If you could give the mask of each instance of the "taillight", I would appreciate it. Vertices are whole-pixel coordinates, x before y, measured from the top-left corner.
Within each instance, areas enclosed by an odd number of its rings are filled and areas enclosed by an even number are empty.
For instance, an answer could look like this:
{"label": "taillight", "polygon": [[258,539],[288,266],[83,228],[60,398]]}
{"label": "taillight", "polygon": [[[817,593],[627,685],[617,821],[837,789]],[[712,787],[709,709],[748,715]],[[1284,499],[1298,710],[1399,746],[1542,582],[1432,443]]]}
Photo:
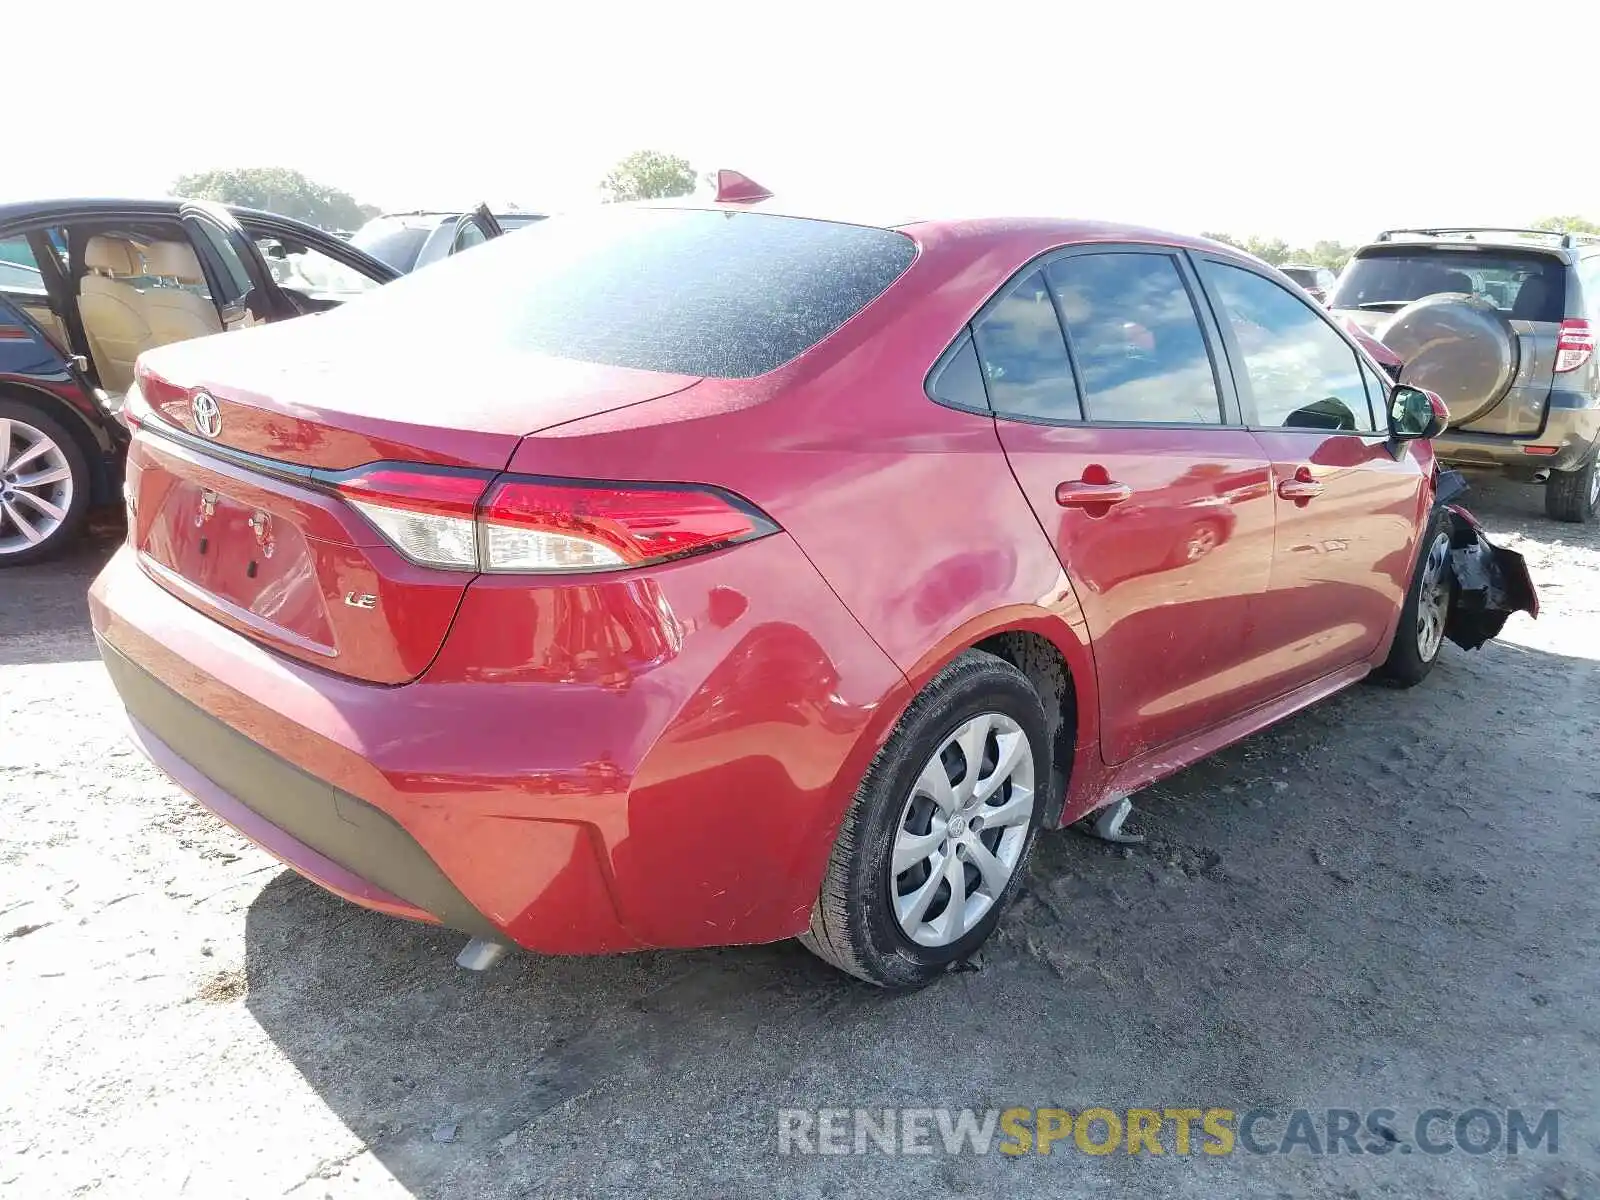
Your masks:
{"label": "taillight", "polygon": [[137,378],[130,386],[124,397],[121,412],[130,429],[135,430],[148,419],[151,412],[149,404],[145,401],[140,382]]}
{"label": "taillight", "polygon": [[364,515],[390,543],[406,557],[419,564],[448,569],[474,571],[478,569],[475,512],[491,477],[487,473],[407,466],[379,465],[338,477],[336,487],[349,503]]}
{"label": "taillight", "polygon": [[588,482],[505,476],[492,483],[486,473],[384,464],[343,475],[332,482],[401,554],[419,564],[457,570],[518,573],[566,573],[626,569],[717,549],[773,533],[777,525],[744,501],[714,488],[684,485]]}
{"label": "taillight", "polygon": [[527,572],[593,571],[641,565],[707,551],[762,536],[776,528],[764,515],[723,492],[705,488],[508,478],[495,486],[483,505],[478,518],[483,534],[483,569],[487,571]]}
{"label": "taillight", "polygon": [[1588,320],[1582,319],[1567,319],[1562,322],[1559,329],[1554,370],[1558,373],[1570,372],[1579,368],[1589,361],[1595,347],[1595,335]]}

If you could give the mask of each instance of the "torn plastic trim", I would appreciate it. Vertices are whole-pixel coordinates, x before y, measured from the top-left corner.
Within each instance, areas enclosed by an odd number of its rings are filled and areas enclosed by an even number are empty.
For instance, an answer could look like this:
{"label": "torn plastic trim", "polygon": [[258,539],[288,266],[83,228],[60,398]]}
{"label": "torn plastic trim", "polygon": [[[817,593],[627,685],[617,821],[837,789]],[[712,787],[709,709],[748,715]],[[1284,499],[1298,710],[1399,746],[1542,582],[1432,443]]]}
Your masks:
{"label": "torn plastic trim", "polygon": [[1467,651],[1476,649],[1499,634],[1512,613],[1522,611],[1537,619],[1539,608],[1537,594],[1522,554],[1493,544],[1479,521],[1465,508],[1447,501],[1465,490],[1465,483],[1456,471],[1440,473],[1435,503],[1442,508],[1451,540],[1450,566],[1457,585],[1446,624],[1446,636]]}

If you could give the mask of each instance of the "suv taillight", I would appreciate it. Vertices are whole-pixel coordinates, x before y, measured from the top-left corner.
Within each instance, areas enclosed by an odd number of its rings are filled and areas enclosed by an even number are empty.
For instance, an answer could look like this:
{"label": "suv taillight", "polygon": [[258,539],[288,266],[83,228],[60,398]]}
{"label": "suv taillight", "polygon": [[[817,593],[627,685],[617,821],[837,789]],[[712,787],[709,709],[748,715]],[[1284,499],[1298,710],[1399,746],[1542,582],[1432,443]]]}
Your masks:
{"label": "suv taillight", "polygon": [[718,489],[690,485],[590,482],[511,476],[494,477],[484,472],[382,463],[348,473],[335,482],[338,491],[401,553],[418,564],[451,570],[549,574],[627,569],[718,549],[776,531],[777,526],[751,505]]}
{"label": "suv taillight", "polygon": [[1595,346],[1595,336],[1589,321],[1582,319],[1564,319],[1559,329],[1554,370],[1558,373],[1573,371],[1585,365],[1592,356]]}

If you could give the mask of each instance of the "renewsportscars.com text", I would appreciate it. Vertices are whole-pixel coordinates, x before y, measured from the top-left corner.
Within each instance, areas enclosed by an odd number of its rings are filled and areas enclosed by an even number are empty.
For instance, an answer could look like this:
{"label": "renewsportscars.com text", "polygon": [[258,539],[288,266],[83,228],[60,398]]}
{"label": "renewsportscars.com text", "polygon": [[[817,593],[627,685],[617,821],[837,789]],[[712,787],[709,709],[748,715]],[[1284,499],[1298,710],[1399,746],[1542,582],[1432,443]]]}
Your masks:
{"label": "renewsportscars.com text", "polygon": [[1394,1108],[1252,1109],[1241,1112],[1221,1107],[1106,1108],[1019,1107],[989,1109],[824,1107],[779,1109],[777,1116],[778,1153],[786,1155],[953,1155],[964,1154],[1047,1155],[1055,1153],[1162,1155],[1300,1154],[1407,1155],[1558,1153],[1559,1115],[1557,1110],[1423,1108],[1408,1117]]}

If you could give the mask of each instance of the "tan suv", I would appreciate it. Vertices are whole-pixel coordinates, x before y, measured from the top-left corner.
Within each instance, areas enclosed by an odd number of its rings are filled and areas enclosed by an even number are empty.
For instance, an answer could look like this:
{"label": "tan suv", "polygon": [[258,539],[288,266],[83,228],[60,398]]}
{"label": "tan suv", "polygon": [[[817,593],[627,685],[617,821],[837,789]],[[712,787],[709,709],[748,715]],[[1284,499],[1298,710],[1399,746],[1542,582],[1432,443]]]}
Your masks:
{"label": "tan suv", "polygon": [[1595,521],[1600,510],[1600,363],[1594,354],[1596,329],[1600,322],[1600,238],[1535,230],[1439,228],[1386,231],[1355,253],[1328,299],[1329,307],[1390,347],[1404,362],[1402,380],[1441,394],[1453,414],[1450,427],[1435,443],[1439,458],[1458,465],[1500,467],[1521,478],[1546,478],[1546,511],[1555,520],[1584,523]]}

